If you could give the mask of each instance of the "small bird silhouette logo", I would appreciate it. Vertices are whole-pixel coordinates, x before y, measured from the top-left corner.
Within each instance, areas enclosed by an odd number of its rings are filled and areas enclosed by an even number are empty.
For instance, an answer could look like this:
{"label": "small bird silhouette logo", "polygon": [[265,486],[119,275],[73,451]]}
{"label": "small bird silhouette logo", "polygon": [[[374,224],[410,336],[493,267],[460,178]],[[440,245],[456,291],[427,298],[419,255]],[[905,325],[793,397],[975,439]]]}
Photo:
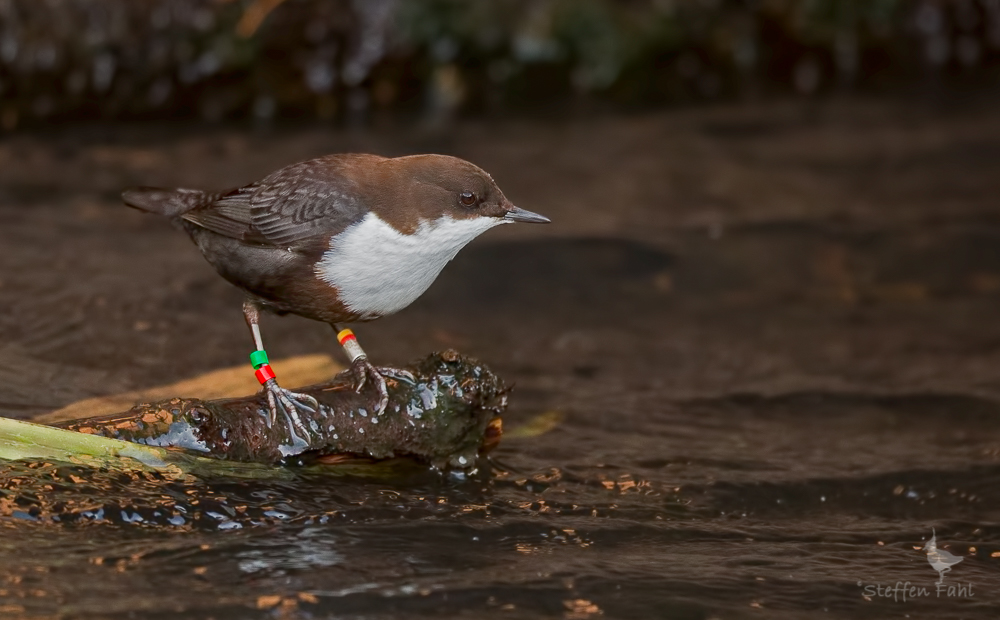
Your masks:
{"label": "small bird silhouette logo", "polygon": [[923,548],[927,553],[927,558],[929,563],[939,574],[939,579],[938,584],[943,583],[944,574],[950,571],[951,567],[963,561],[964,557],[959,557],[952,554],[946,550],[938,549],[936,541],[936,533],[932,527],[932,537]]}

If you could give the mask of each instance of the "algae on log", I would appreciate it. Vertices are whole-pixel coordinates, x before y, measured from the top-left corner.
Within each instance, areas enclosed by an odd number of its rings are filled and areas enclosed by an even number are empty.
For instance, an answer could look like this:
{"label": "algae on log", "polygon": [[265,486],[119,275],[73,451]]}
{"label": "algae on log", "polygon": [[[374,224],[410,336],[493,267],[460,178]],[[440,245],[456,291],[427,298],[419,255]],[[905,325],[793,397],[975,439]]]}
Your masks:
{"label": "algae on log", "polygon": [[154,446],[182,448],[213,458],[270,464],[334,463],[355,457],[375,459],[410,457],[439,467],[468,468],[499,442],[501,431],[499,414],[506,408],[508,387],[485,366],[454,351],[433,354],[405,368],[415,380],[387,378],[389,404],[381,416],[372,414],[369,390],[355,393],[349,373],[341,373],[330,383],[296,389],[317,399],[320,410],[300,416],[309,433],[292,433],[286,420],[279,418],[272,427],[264,394],[243,398],[212,401],[179,398],[137,406],[127,412],[57,424],[66,429]]}

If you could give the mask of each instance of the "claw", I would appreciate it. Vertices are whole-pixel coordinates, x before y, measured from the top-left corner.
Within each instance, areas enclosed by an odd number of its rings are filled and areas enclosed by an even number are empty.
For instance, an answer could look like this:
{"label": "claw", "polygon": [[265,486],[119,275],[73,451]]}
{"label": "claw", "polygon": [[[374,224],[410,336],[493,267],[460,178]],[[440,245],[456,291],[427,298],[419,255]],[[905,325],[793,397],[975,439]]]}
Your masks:
{"label": "claw", "polygon": [[370,366],[364,358],[360,358],[352,363],[350,369],[352,375],[354,379],[354,386],[355,392],[360,394],[362,390],[367,382],[367,371]]}
{"label": "claw", "polygon": [[389,367],[376,367],[376,370],[380,375],[398,380],[403,380],[415,384],[417,379],[408,371],[401,369]]}
{"label": "claw", "polygon": [[[269,423],[269,428],[273,426],[279,412],[284,416],[292,439],[303,442],[308,443],[309,432],[299,415],[300,410],[311,413],[318,411],[319,407],[318,401],[310,395],[293,392],[282,388],[278,385],[275,379],[270,379],[264,386],[267,396],[270,416]],[[297,429],[300,434],[295,433]]]}
{"label": "claw", "polygon": [[371,381],[378,395],[378,399],[375,405],[374,415],[379,415],[385,411],[388,404],[388,392],[384,376],[381,373],[381,369],[375,367],[368,361],[366,357],[359,357],[352,362],[351,368],[351,372],[355,380],[354,390],[360,394],[367,383]]}
{"label": "claw", "polygon": [[268,409],[269,413],[268,422],[268,429],[272,429],[276,420],[277,407],[274,395],[271,391],[265,389],[268,402]]}

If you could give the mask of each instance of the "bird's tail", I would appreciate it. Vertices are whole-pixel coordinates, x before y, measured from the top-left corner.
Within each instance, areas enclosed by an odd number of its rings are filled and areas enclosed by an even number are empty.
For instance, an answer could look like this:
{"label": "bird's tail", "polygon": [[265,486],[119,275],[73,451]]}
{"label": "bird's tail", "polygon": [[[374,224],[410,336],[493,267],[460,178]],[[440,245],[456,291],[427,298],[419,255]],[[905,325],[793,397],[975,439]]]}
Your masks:
{"label": "bird's tail", "polygon": [[148,187],[137,187],[125,190],[122,194],[122,198],[125,204],[139,210],[172,218],[178,217],[193,209],[210,204],[227,192],[209,192],[192,189],[171,189]]}

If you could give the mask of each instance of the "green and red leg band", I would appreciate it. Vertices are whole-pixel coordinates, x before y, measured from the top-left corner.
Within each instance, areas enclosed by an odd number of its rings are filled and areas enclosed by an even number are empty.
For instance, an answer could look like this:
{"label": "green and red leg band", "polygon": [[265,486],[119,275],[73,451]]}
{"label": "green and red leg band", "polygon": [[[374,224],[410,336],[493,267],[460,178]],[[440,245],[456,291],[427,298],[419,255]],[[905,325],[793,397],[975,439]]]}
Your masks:
{"label": "green and red leg band", "polygon": [[264,385],[270,380],[275,378],[275,374],[268,361],[267,353],[263,350],[256,350],[250,354],[250,359],[251,363],[255,369],[255,375],[260,384]]}

